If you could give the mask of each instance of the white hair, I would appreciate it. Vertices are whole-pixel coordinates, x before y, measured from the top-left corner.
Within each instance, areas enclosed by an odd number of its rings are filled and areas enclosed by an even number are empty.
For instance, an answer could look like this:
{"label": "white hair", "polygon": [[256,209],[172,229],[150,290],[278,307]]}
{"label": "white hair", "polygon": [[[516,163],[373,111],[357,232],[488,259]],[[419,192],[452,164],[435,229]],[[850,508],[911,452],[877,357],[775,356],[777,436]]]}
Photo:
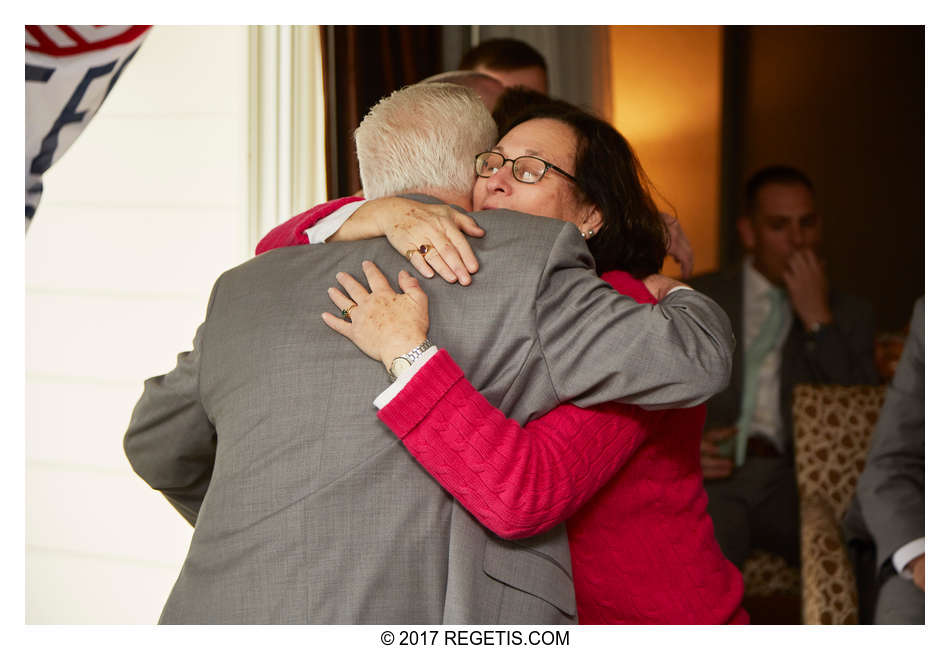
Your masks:
{"label": "white hair", "polygon": [[460,85],[448,83],[421,83],[400,89],[378,102],[363,119],[354,134],[364,196],[369,199],[411,192],[470,194],[475,179],[474,159],[477,154],[493,147],[497,137],[497,128],[487,108],[473,91]]}

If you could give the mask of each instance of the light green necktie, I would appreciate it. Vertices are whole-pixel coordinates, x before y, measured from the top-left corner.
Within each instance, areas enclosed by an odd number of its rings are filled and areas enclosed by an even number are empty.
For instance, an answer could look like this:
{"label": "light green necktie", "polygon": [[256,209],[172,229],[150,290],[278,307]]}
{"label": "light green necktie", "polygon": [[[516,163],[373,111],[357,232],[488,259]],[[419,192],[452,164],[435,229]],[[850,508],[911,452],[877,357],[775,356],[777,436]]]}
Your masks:
{"label": "light green necktie", "polygon": [[768,293],[770,309],[758,334],[746,351],[744,362],[743,389],[739,421],[738,420],[735,450],[735,464],[740,467],[744,463],[752,419],[756,406],[758,391],[758,377],[764,360],[776,345],[787,318],[787,311],[784,307],[785,298],[782,290],[772,286]]}

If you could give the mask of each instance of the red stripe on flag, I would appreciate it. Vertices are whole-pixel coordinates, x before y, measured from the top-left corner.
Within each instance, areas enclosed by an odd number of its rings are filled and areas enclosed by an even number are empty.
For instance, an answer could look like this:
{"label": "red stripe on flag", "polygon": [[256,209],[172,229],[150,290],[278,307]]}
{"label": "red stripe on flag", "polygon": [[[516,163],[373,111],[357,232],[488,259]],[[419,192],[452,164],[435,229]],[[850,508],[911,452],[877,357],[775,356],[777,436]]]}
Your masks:
{"label": "red stripe on flag", "polygon": [[45,33],[39,26],[31,25],[27,25],[25,29],[41,44],[37,46],[26,45],[26,49],[31,49],[35,51],[43,51],[47,49],[54,49],[58,47]]}
{"label": "red stripe on flag", "polygon": [[66,56],[104,49],[120,44],[131,42],[150,29],[151,25],[140,25],[132,26],[118,35],[109,39],[92,43],[88,43],[72,30],[66,31],[69,26],[58,26],[69,36],[78,40],[77,46],[63,47],[58,46],[45,35],[39,26],[29,25],[25,29],[41,43],[37,46],[27,44],[25,49],[52,56]]}
{"label": "red stripe on flag", "polygon": [[89,44],[82,36],[68,25],[56,25],[62,32],[76,43],[78,47],[88,46]]}

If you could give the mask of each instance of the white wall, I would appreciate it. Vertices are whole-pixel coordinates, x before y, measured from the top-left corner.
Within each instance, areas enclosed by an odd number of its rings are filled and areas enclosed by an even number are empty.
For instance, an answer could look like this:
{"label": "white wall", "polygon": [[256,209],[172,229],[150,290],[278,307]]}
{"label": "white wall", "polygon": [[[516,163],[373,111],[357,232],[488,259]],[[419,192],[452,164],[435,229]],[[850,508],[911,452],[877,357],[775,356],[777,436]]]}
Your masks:
{"label": "white wall", "polygon": [[122,450],[122,437],[145,378],[171,370],[177,352],[190,349],[195,328],[203,319],[208,294],[217,274],[249,257],[247,204],[248,78],[248,27],[154,27],[95,119],[61,160],[46,174],[44,195],[26,240],[26,623],[155,623],[186,552],[192,528],[130,469]]}

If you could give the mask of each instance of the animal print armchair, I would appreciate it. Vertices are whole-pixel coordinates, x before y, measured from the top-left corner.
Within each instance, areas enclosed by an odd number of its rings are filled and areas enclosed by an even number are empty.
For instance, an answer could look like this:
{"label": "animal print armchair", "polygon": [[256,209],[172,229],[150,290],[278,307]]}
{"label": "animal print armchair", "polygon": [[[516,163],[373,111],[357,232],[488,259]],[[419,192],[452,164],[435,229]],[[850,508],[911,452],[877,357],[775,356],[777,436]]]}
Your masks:
{"label": "animal print armchair", "polygon": [[857,590],[853,571],[841,533],[841,522],[854,494],[857,480],[864,466],[873,429],[884,400],[885,386],[800,385],[795,388],[793,408],[796,471],[800,497],[802,585],[802,616],[804,624],[854,624],[858,622]]}

